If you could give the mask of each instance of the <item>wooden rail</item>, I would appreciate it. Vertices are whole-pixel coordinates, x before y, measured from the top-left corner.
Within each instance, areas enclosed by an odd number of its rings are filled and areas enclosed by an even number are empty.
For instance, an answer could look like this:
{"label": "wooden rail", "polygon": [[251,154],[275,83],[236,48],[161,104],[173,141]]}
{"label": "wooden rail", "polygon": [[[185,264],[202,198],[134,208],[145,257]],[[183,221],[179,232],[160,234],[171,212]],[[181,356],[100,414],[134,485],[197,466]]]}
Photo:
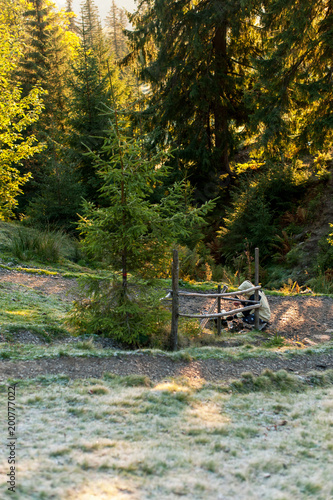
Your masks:
{"label": "wooden rail", "polygon": [[[215,298],[220,297],[224,297],[226,301],[227,300],[234,300],[232,297],[242,294],[242,292],[240,291],[224,293],[217,293],[211,294],[186,292],[182,291],[178,291],[179,295],[185,295],[191,297]],[[261,289],[261,286],[255,286],[246,290],[247,293],[250,292]],[[249,302],[248,301],[244,299],[237,299],[237,301],[241,302],[241,301],[245,302]],[[255,302],[257,301],[252,301]]]}
{"label": "wooden rail", "polygon": [[[203,328],[210,319],[217,318],[217,334],[221,334],[221,318],[236,314],[244,311],[255,310],[255,328],[258,329],[259,325],[259,309],[260,305],[259,296],[259,290],[262,288],[259,285],[259,249],[255,248],[255,286],[245,291],[248,292],[254,292],[255,296],[255,300],[251,301],[244,299],[239,299],[236,296],[236,301],[242,303],[251,304],[244,307],[223,312],[221,312],[221,299],[228,300],[234,300],[235,296],[242,294],[242,291],[231,292],[227,293],[224,290],[228,287],[224,286],[221,292],[221,285],[218,286],[218,293],[210,294],[191,292],[187,292],[179,291],[179,266],[178,251],[174,249],[173,252],[172,279],[172,316],[170,342],[172,350],[177,350],[178,342],[178,317],[184,317],[202,319],[201,327]],[[215,298],[215,301],[207,314],[187,314],[179,313],[179,296],[210,298]],[[217,313],[213,312],[217,308]]]}
{"label": "wooden rail", "polygon": [[187,314],[179,313],[179,316],[183,317],[196,318],[210,318],[208,319],[216,318],[221,317],[219,318],[225,317],[236,314],[243,311],[255,309],[260,307],[260,303],[256,303],[256,304],[249,306],[232,310],[229,310],[221,313],[205,314]]}

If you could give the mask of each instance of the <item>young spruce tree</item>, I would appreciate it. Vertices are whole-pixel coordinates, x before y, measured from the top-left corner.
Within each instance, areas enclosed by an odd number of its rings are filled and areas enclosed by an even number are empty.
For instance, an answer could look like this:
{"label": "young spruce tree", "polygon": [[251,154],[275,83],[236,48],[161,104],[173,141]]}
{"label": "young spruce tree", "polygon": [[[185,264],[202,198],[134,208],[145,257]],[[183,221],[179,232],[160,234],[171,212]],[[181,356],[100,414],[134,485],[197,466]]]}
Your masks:
{"label": "young spruce tree", "polygon": [[77,302],[73,314],[74,322],[89,332],[102,333],[132,345],[141,345],[149,342],[150,336],[157,327],[156,320],[161,312],[160,303],[152,300],[147,287],[140,287],[138,277],[145,278],[158,275],[161,269],[168,269],[168,251],[173,243],[181,237],[189,236],[195,227],[204,223],[204,217],[214,204],[209,202],[199,208],[193,208],[187,204],[184,192],[187,188],[182,182],[170,187],[159,203],[154,204],[149,200],[153,192],[168,172],[165,166],[166,154],[160,153],[148,156],[144,151],[142,140],[131,138],[126,131],[126,122],[120,122],[116,112],[113,117],[111,130],[99,153],[90,153],[97,171],[102,180],[101,192],[104,199],[104,206],[96,207],[92,202],[86,202],[79,226],[84,239],[85,248],[92,257],[104,260],[121,278],[110,284],[107,280],[85,282],[85,294],[89,289],[92,293],[90,301]]}

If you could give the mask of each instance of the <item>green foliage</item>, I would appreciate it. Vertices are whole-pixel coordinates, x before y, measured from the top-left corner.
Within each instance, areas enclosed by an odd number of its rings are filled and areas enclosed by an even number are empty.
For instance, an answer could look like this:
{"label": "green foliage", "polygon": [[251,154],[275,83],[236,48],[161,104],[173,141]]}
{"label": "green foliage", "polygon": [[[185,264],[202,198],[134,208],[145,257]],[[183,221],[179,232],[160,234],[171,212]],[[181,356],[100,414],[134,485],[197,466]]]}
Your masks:
{"label": "green foliage", "polygon": [[165,309],[160,301],[160,295],[155,292],[153,288],[145,282],[131,281],[125,289],[115,276],[114,280],[93,278],[82,278],[81,283],[80,298],[74,302],[74,306],[70,313],[69,322],[81,332],[89,334],[97,334],[112,338],[130,347],[154,346],[166,348],[168,336],[167,325],[170,314]]}
{"label": "green foliage", "polygon": [[304,253],[301,247],[297,246],[294,246],[286,255],[286,256],[285,260],[288,267],[291,268],[295,267],[301,264],[304,259]]}
{"label": "green foliage", "polygon": [[267,273],[266,278],[262,280],[262,284],[267,288],[273,290],[278,290],[283,287],[283,285],[287,282],[290,277],[291,273],[285,266],[275,264],[267,267]]}
{"label": "green foliage", "polygon": [[16,7],[11,14],[9,5],[1,5],[0,18],[0,36],[1,40],[0,59],[0,221],[13,216],[13,210],[17,205],[17,197],[22,191],[22,187],[30,177],[30,173],[21,174],[17,167],[25,160],[30,158],[42,149],[42,146],[36,143],[36,137],[32,134],[24,136],[25,131],[38,120],[43,107],[41,99],[42,92],[34,87],[26,96],[22,97],[22,91],[19,86],[14,83],[12,76],[17,64],[18,59],[21,53],[21,48],[18,38],[18,27],[15,21]]}
{"label": "green foliage", "polygon": [[65,258],[73,258],[76,253],[76,245],[74,241],[64,233],[59,231],[41,231],[29,228],[19,228],[18,230],[9,234],[9,244],[7,248],[12,254],[13,256],[22,261],[29,261],[31,260],[44,263],[56,263]]}
{"label": "green foliage", "polygon": [[275,335],[267,341],[264,345],[269,348],[282,347],[285,343],[285,338],[277,334],[273,334]]}
{"label": "green foliage", "polygon": [[36,130],[37,134],[45,139],[48,135],[54,139],[59,129],[64,132],[68,107],[68,87],[66,81],[70,73],[71,60],[74,54],[79,41],[75,35],[68,31],[69,22],[68,15],[62,11],[57,12],[54,4],[44,0],[34,0],[26,5],[26,10],[23,15],[24,19],[24,44],[22,57],[18,69],[18,76],[25,96],[33,87],[42,88],[47,96],[45,100],[45,109],[41,120],[42,126]]}
{"label": "green foliage", "polygon": [[128,89],[124,79],[119,78],[119,71],[110,55],[106,38],[99,17],[97,8],[93,0],[85,0],[82,5],[81,14],[78,24],[81,42],[73,62],[73,70],[69,83],[70,91],[70,103],[71,111],[69,117],[69,123],[71,127],[69,140],[71,149],[69,156],[79,175],[80,181],[85,190],[84,196],[91,201],[100,203],[99,197],[101,185],[101,179],[97,174],[90,157],[86,155],[88,150],[99,152],[108,133],[109,126],[108,121],[108,115],[105,111],[105,106],[110,105],[111,95],[111,82],[118,102],[123,106],[127,98]]}
{"label": "green foliage", "polygon": [[[38,192],[30,203],[26,210],[29,221],[32,225],[42,228],[48,227],[68,231],[73,231],[77,221],[77,215],[80,211],[82,203],[82,197],[85,192],[74,163],[70,163],[63,158],[56,159],[52,158],[45,161],[43,172],[40,174],[40,181],[38,187]],[[61,154],[64,157],[68,149]]]}
{"label": "green foliage", "polygon": [[185,348],[190,346],[199,341],[202,336],[202,330],[199,322],[197,319],[185,318],[179,318],[178,335],[178,348]]}
{"label": "green foliage", "polygon": [[127,40],[126,33],[125,35],[124,30],[128,23],[128,19],[124,8],[119,8],[114,0],[113,0],[110,9],[109,13],[106,19],[106,25],[108,32],[108,39],[111,46],[111,50],[117,60],[121,59],[128,53]]}
{"label": "green foliage", "polygon": [[294,201],[304,189],[302,184],[298,184],[292,167],[278,163],[266,168],[266,173],[253,174],[240,181],[238,186],[233,190],[231,206],[226,211],[226,216],[224,220],[224,225],[218,233],[222,239],[221,244],[221,254],[229,264],[235,256],[246,250],[253,252],[254,247],[259,247],[262,260],[271,255],[272,249],[276,247],[276,235],[279,231],[279,216],[287,210],[292,208]]}
{"label": "green foliage", "polygon": [[315,151],[317,147],[330,149],[332,124],[330,78],[329,62],[332,52],[332,12],[329,0],[321,0],[317,2],[310,0],[304,0],[300,3],[293,0],[273,0],[265,3],[261,20],[261,27],[264,57],[257,58],[253,62],[259,73],[256,85],[251,94],[255,111],[254,121],[260,123],[262,139],[269,153],[278,154],[290,145],[294,151],[298,146]]}
{"label": "green foliage", "polygon": [[[329,244],[333,246],[333,232],[329,234],[328,239]],[[333,229],[333,224],[330,223],[330,227],[332,227]]]}
{"label": "green foliage", "polygon": [[103,182],[101,192],[104,206],[97,207],[87,201],[84,205],[84,214],[80,220],[79,229],[85,237],[84,244],[87,251],[92,257],[101,258],[109,263],[117,270],[127,270],[156,275],[165,268],[170,245],[179,239],[188,237],[200,225],[204,225],[204,217],[213,206],[213,202],[206,203],[198,208],[190,207],[188,200],[189,195],[187,184],[180,182],[169,188],[159,203],[151,203],[150,198],[157,184],[161,184],[167,173],[164,153],[147,156],[139,139],[129,138],[124,132],[120,132],[116,121],[116,129],[105,141],[100,153],[90,155]]}
{"label": "green foliage", "polygon": [[252,186],[246,191],[237,191],[234,195],[234,203],[231,209],[228,210],[227,216],[224,220],[225,227],[221,229],[219,233],[222,238],[222,256],[230,263],[236,254],[243,253],[248,243],[252,251],[256,246],[260,247],[262,257],[264,258],[269,253],[272,242],[277,229],[273,215],[263,193],[259,192],[260,186]]}
{"label": "green foliage", "polygon": [[98,59],[95,53],[88,47],[80,47],[74,65],[73,72],[73,76],[70,83],[71,89],[71,104],[70,125],[71,125],[69,158],[72,164],[76,165],[76,169],[82,183],[86,191],[85,195],[90,200],[97,201],[101,183],[92,164],[91,159],[86,154],[88,150],[97,151],[101,148],[105,137],[108,126],[108,121],[106,116],[102,114],[103,105],[107,104],[109,100],[108,85],[106,76],[101,77],[99,72]]}
{"label": "green foliage", "polygon": [[181,247],[179,250],[180,272],[180,277],[185,280],[206,281],[210,281],[212,278],[212,269],[214,266],[214,262],[208,250],[202,242],[200,242],[192,249],[185,247]]}
{"label": "green foliage", "polygon": [[329,274],[319,272],[318,276],[311,278],[308,282],[308,284],[315,293],[324,294],[333,294],[333,273],[330,269],[331,273]]}
{"label": "green foliage", "polygon": [[[68,31],[68,18],[64,12],[56,12],[55,5],[43,0],[35,0],[31,3],[21,2],[25,9],[21,16],[22,25],[20,34],[21,52],[13,77],[22,90],[22,94],[25,98],[38,89],[43,98],[43,107],[38,124],[31,122],[22,135],[27,141],[36,136],[37,141],[43,144],[43,152],[33,158],[25,157],[21,163],[20,168],[21,173],[31,172],[32,180],[25,186],[23,195],[19,199],[18,212],[25,212],[30,201],[40,195],[45,198],[53,185],[55,192],[57,187],[52,184],[52,175],[49,182],[45,182],[49,168],[50,163],[57,164],[59,169],[63,165],[60,160],[62,148],[67,141],[68,129],[67,123],[69,111],[69,88],[66,82],[70,72],[71,61],[79,42],[77,37]],[[72,183],[68,188],[68,192],[75,191]]]}
{"label": "green foliage", "polygon": [[327,234],[322,237],[318,243],[319,249],[319,253],[317,258],[317,262],[319,270],[323,273],[329,269],[333,269],[333,251],[332,234]]}
{"label": "green foliage", "polygon": [[178,151],[172,163],[176,171],[188,171],[192,181],[198,188],[197,199],[210,199],[216,197],[219,188],[230,183],[229,157],[233,155],[236,142],[249,111],[244,99],[245,89],[252,83],[251,56],[255,54],[260,40],[254,27],[257,12],[252,3],[226,0],[221,6],[218,2],[160,1],[142,0],[137,13],[129,17],[135,29],[127,32],[133,53],[126,59],[137,57],[141,79],[149,84],[150,92],[147,96],[140,116],[150,135],[150,144],[154,147],[162,147],[166,145]]}
{"label": "green foliage", "polygon": [[320,386],[328,386],[332,385],[333,379],[333,370],[328,370],[325,375],[315,372],[311,372],[305,377],[295,377],[294,375],[288,374],[285,370],[281,370],[274,372],[266,368],[258,378],[252,374],[247,372],[242,374],[241,379],[231,383],[229,387],[232,391],[245,394],[253,392],[268,392],[272,391],[291,392],[303,392],[307,387]]}

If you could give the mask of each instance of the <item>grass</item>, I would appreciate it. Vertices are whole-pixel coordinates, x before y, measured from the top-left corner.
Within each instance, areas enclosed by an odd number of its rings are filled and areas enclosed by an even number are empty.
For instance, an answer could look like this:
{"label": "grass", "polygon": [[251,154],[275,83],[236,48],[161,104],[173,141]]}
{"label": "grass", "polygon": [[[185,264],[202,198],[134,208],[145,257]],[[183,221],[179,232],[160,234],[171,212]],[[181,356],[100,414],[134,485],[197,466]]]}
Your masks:
{"label": "grass", "polygon": [[[299,378],[282,371],[275,373],[266,370],[259,378],[246,373],[238,380],[226,385],[198,382],[194,388],[184,380],[168,378],[156,386],[148,377],[139,375],[122,377],[106,373],[102,379],[71,380],[66,375],[41,377],[17,381],[18,471],[16,493],[7,492],[5,475],[0,478],[0,497],[16,499],[83,499],[98,498],[169,499],[181,497],[192,499],[221,498],[282,500],[291,498],[304,499],[313,498],[325,500],[333,496],[330,459],[333,448],[332,432],[333,380],[332,372],[312,373]],[[48,341],[67,333],[65,317],[71,302],[65,298],[45,294],[22,285],[3,282],[0,287],[0,332],[8,341],[0,344],[0,359],[13,361],[68,356],[78,358],[120,356],[124,362],[133,353],[98,348],[91,337],[70,345],[10,344],[14,333],[21,330],[33,332]],[[281,337],[268,338],[265,346],[259,347],[250,344],[258,332],[242,335],[243,346],[236,347],[190,347],[174,353],[167,353],[154,349],[137,351],[152,356],[166,356],[175,361],[217,359],[234,361],[251,358],[287,358],[333,351],[333,343],[309,349],[300,349],[284,346]],[[66,260],[43,266],[31,260],[24,266],[3,250],[8,243],[0,225],[0,251],[5,263],[0,267],[21,272],[79,277],[84,274],[95,275],[96,271]],[[199,284],[182,282],[181,286],[195,290],[210,290],[218,284],[209,282]],[[6,402],[7,384],[0,384],[0,399]],[[6,473],[8,465],[6,455],[0,455],[0,467]],[[6,403],[0,406],[0,418],[6,421]],[[162,287],[170,287],[170,280],[159,280]],[[98,276],[110,277],[110,273],[104,269]],[[12,230],[12,225],[4,225],[7,232]],[[188,328],[187,335],[196,334]]]}
{"label": "grass", "polygon": [[11,257],[20,261],[27,261],[36,260],[43,263],[57,263],[65,258],[74,260],[78,253],[78,249],[74,240],[61,231],[44,230],[44,231],[33,228],[29,228],[16,224],[8,224],[2,223],[0,228],[4,234],[0,240],[0,245],[3,250],[8,253]]}
{"label": "grass", "polygon": [[[53,340],[64,335],[65,330],[46,325],[39,327],[31,328],[32,332],[36,333],[47,342],[43,344],[14,344],[9,341],[0,343],[0,358],[15,361],[25,361],[46,358],[50,359],[64,356],[74,358],[90,357],[97,358],[103,358],[120,357],[125,360],[129,357],[135,356],[139,353],[155,357],[163,356],[175,361],[183,361],[187,362],[211,359],[218,359],[233,362],[249,359],[269,358],[274,359],[292,358],[332,352],[333,342],[307,348],[289,347],[282,347],[273,345],[258,347],[246,344],[238,347],[190,347],[174,352],[168,352],[157,349],[140,349],[132,351],[99,348],[97,344],[93,343],[94,336],[66,345],[52,343]],[[2,328],[0,332],[10,339],[12,336],[9,330]],[[13,332],[21,329],[16,325],[10,325]]]}
{"label": "grass", "polygon": [[70,307],[70,300],[53,295],[48,295],[30,288],[30,287],[9,282],[2,282],[0,286],[0,333],[10,339],[12,333],[19,331],[29,331],[37,334],[45,340],[50,340],[56,336],[62,335],[68,332],[65,323],[66,314]]}
{"label": "grass", "polygon": [[[299,390],[299,377],[287,375],[288,383],[284,390],[278,380],[286,382],[286,375],[282,373],[274,380],[268,372],[259,377],[250,379],[255,392],[248,384],[240,394],[233,383],[227,387],[203,383],[194,387],[182,380],[170,379],[156,385],[144,378],[130,377],[122,378],[107,374],[102,379],[70,380],[64,376],[43,377],[19,382],[16,388],[16,413],[20,423],[17,435],[17,472],[16,493],[8,492],[5,477],[1,477],[0,490],[2,498],[23,499],[82,499],[96,498],[171,499],[180,497],[191,499],[222,498],[282,500],[291,498],[304,499],[327,499],[333,496],[331,474],[333,389],[331,373],[322,386],[310,384],[310,380]],[[6,455],[1,454],[0,459],[2,469],[5,473],[8,467]],[[1,384],[0,389],[1,398],[6,398],[7,384]],[[0,407],[0,418],[6,419],[6,404]],[[261,388],[260,381],[263,376],[272,381]],[[249,384],[250,377],[245,373],[240,382]],[[311,374],[315,378],[322,378],[323,374]]]}

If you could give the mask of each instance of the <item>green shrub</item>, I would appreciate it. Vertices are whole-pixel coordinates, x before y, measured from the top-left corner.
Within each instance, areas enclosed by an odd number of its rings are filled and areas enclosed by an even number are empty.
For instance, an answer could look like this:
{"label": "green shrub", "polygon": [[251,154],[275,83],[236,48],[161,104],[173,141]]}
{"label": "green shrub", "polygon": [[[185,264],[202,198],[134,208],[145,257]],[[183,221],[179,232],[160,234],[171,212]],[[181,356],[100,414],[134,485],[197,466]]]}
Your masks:
{"label": "green shrub", "polygon": [[275,164],[267,167],[264,173],[258,172],[240,180],[239,185],[233,190],[231,206],[226,211],[226,216],[224,220],[224,225],[218,233],[222,239],[221,252],[227,263],[231,263],[235,255],[243,252],[246,238],[251,253],[255,247],[260,247],[260,253],[262,261],[271,256],[275,243],[276,235],[279,231],[279,217],[288,210],[292,211],[295,203],[304,190],[304,186],[296,180],[292,166]]}
{"label": "green shrub", "polygon": [[239,193],[239,197],[232,207],[224,221],[225,226],[219,233],[222,238],[222,254],[228,263],[231,263],[235,255],[243,253],[245,245],[245,239],[249,243],[250,251],[257,246],[261,248],[261,257],[267,255],[277,230],[274,222],[274,218],[264,197],[252,186],[247,192]]}
{"label": "green shrub", "polygon": [[78,248],[77,243],[64,233],[60,231],[40,231],[35,229],[19,228],[18,230],[9,235],[9,241],[7,249],[20,261],[26,261],[33,260],[45,263],[55,263],[65,257],[75,259],[78,253]]}
{"label": "green shrub", "polygon": [[304,253],[300,247],[298,246],[294,246],[287,254],[285,260],[288,267],[295,267],[302,263],[304,259]]}
{"label": "green shrub", "polygon": [[143,281],[129,281],[128,286],[124,289],[121,282],[115,278],[113,280],[89,277],[80,279],[80,294],[79,299],[75,301],[72,309],[69,314],[68,322],[82,333],[87,334],[97,334],[117,340],[126,346],[137,347],[150,346],[164,348],[168,347],[170,329],[168,323],[170,315],[161,302],[160,297],[153,288]]}
{"label": "green shrub", "polygon": [[212,278],[212,269],[215,265],[208,249],[201,241],[193,249],[188,247],[180,247],[179,251],[180,269],[180,277],[187,280],[206,281],[210,281]]}
{"label": "green shrub", "polygon": [[317,277],[313,278],[308,281],[308,285],[312,290],[313,292],[323,294],[333,294],[333,281],[323,273],[320,273]]}
{"label": "green shrub", "polygon": [[333,269],[333,246],[330,239],[332,235],[327,234],[321,238],[318,243],[319,249],[318,257],[317,258],[317,262],[320,272],[324,272],[328,269]]}
{"label": "green shrub", "polygon": [[274,336],[272,338],[265,342],[264,346],[269,348],[271,347],[273,348],[278,347],[282,347],[285,343],[285,338],[277,334],[274,334]]}
{"label": "green shrub", "polygon": [[198,340],[202,333],[199,320],[192,318],[179,318],[178,339],[178,346],[181,348],[189,347],[192,341]]}
{"label": "green shrub", "polygon": [[271,289],[275,289],[277,290],[281,288],[283,284],[287,281],[290,276],[290,271],[281,265],[274,265],[267,268],[267,275],[265,279],[262,279],[262,283],[266,288]]}
{"label": "green shrub", "polygon": [[262,372],[262,374],[257,377],[252,374],[247,372],[242,374],[241,378],[231,383],[230,387],[233,391],[241,393],[261,392],[269,392],[273,390],[284,391],[288,391],[292,392],[301,390],[303,386],[303,381],[289,374],[284,370],[280,370],[276,372],[267,369]]}

